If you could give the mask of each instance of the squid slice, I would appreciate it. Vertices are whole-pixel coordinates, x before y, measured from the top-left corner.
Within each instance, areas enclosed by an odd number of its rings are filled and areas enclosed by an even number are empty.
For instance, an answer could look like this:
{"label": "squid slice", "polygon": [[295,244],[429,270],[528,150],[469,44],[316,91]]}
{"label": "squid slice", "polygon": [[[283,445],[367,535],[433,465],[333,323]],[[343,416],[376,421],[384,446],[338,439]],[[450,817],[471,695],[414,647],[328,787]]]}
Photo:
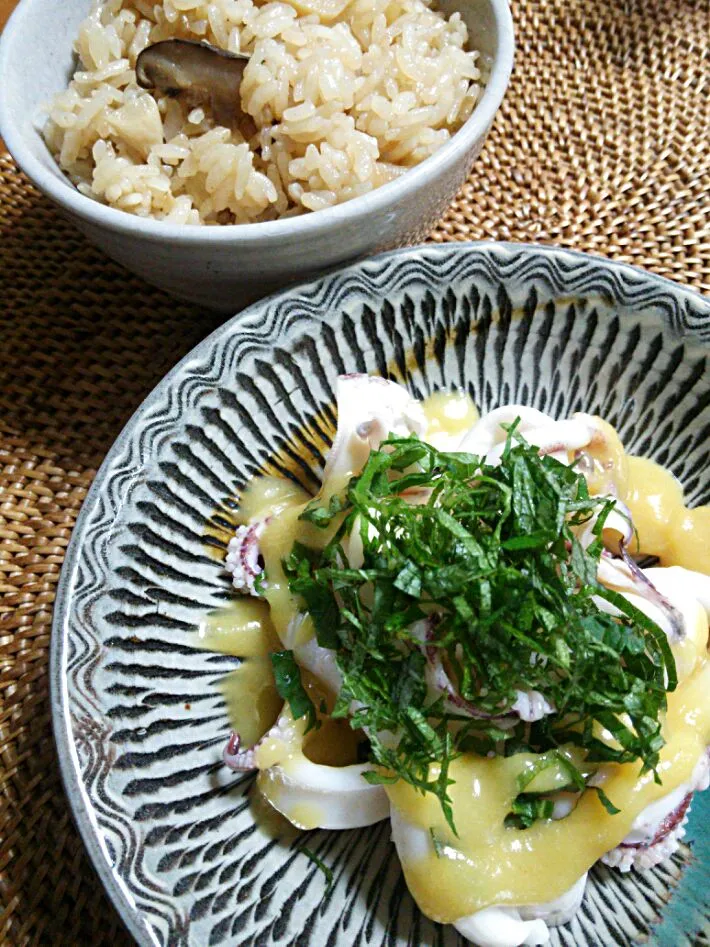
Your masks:
{"label": "squid slice", "polygon": [[285,647],[293,651],[297,664],[318,679],[333,696],[337,696],[342,685],[342,675],[337,666],[335,651],[319,645],[313,632],[305,641],[302,629],[307,617],[306,613],[298,613],[289,622],[283,643]]}
{"label": "squid slice", "polygon": [[609,867],[617,869],[622,873],[626,873],[632,870],[645,871],[655,867],[674,855],[677,851],[685,835],[691,798],[688,796],[681,804],[676,812],[668,817],[673,826],[667,832],[663,832],[662,837],[648,845],[620,845],[602,857],[601,861]]}
{"label": "squid slice", "polygon": [[282,765],[273,766],[259,774],[258,787],[271,805],[297,827],[304,830],[317,828],[339,830],[366,827],[387,818],[389,814],[389,804],[385,791],[381,786],[369,785],[362,775],[371,768],[368,764],[356,764],[346,767],[332,767],[316,764],[303,757],[291,759]]}
{"label": "squid slice", "polygon": [[297,827],[303,829],[348,829],[368,826],[389,817],[389,800],[382,785],[370,785],[363,776],[372,769],[371,764],[356,764],[338,767],[314,763],[304,754],[305,721],[295,720],[286,708],[268,738],[261,743],[255,755],[259,770],[258,787],[269,803]]}
{"label": "squid slice", "polygon": [[694,793],[706,790],[710,785],[710,748],[698,762],[688,782],[682,784],[672,791],[645,808],[635,819],[629,833],[620,844],[602,857],[604,863],[626,873],[633,868],[643,870],[653,867],[675,853],[685,833],[685,826]]}
{"label": "squid slice", "polygon": [[[615,555],[620,555],[624,549],[628,547],[633,537],[633,524],[630,510],[622,501],[609,495],[608,499],[613,500],[614,506],[607,515],[603,525],[601,535],[604,548],[610,551]],[[577,536],[582,546],[586,549],[596,540],[594,530],[599,518],[599,514],[594,514],[582,527],[578,528]]]}
{"label": "squid slice", "polygon": [[710,576],[703,573],[698,572],[679,566],[671,566],[669,567],[655,567],[644,570],[648,577],[655,576],[654,582],[661,573],[667,577],[670,581],[682,584],[686,593],[698,601],[710,620]]}
{"label": "squid slice", "polygon": [[508,425],[519,419],[517,430],[529,442],[538,447],[541,453],[549,454],[566,463],[569,453],[586,446],[594,436],[595,430],[585,418],[557,421],[539,410],[521,405],[506,405],[489,413],[479,420],[462,438],[457,450],[483,456],[491,464],[499,463],[508,435],[502,425]]}
{"label": "squid slice", "polygon": [[[480,947],[518,947],[522,945],[535,945],[547,943],[549,939],[548,924],[554,926],[565,923],[573,917],[582,901],[587,877],[586,872],[567,893],[550,902],[518,907],[495,905],[455,921],[454,926],[462,935]],[[396,807],[392,805],[390,815],[393,840],[401,862],[405,865],[431,855],[433,848],[433,843],[429,832],[408,822]]]}
{"label": "squid slice", "polygon": [[[602,556],[597,576],[602,584],[619,592],[663,629],[675,650],[675,659],[679,680],[686,679],[703,656],[708,644],[708,621],[710,613],[702,597],[710,595],[710,578],[680,567],[656,567],[640,570],[643,582],[632,572],[624,561],[612,559]],[[611,614],[617,614],[616,609],[604,600],[595,598],[596,603],[600,609]]]}
{"label": "squid slice", "polygon": [[402,386],[382,378],[359,374],[338,376],[336,391],[338,425],[335,438],[327,459],[324,472],[324,484],[331,478],[344,479],[360,472],[365,464],[372,450],[377,450],[382,442],[391,433],[402,437],[413,433],[422,436],[426,430],[427,422],[421,405]]}
{"label": "squid slice", "polygon": [[[639,597],[644,604],[639,606],[663,629],[671,643],[678,643],[684,639],[687,627],[692,627],[694,620],[673,603],[652,580],[650,573],[640,567],[627,551],[628,538],[622,535],[623,525],[616,526],[613,518],[617,516],[616,511],[612,511],[602,531],[602,538],[605,546],[597,566],[597,579],[603,586],[622,592],[633,602],[633,597]],[[592,540],[592,526],[587,526],[581,536],[582,545],[588,546]],[[663,584],[667,581],[668,568],[656,572]],[[622,558],[615,558],[608,552],[611,548]],[[691,593],[688,599],[694,603],[696,597]],[[612,520],[611,528],[606,526]],[[617,614],[613,609],[610,614]],[[629,518],[628,523],[630,529],[631,523]]]}
{"label": "squid slice", "polygon": [[[569,463],[571,453],[587,445],[592,435],[590,428],[579,421],[569,420],[556,421],[548,419],[546,423],[539,426],[526,429],[521,426],[520,431],[528,442],[538,448],[538,452],[542,455],[550,455],[562,463]],[[505,440],[498,443],[488,451],[486,459],[489,464],[498,464],[505,448]]]}
{"label": "squid slice", "polygon": [[503,728],[514,726],[518,719],[528,722],[534,722],[541,719],[545,716],[556,712],[556,708],[540,692],[533,690],[516,690],[516,699],[510,708],[501,708],[500,714],[494,714],[480,709],[462,696],[445,668],[440,649],[428,644],[434,634],[437,618],[434,614],[413,624],[409,630],[412,637],[421,643],[421,648],[427,662],[424,671],[428,695],[432,701],[444,696],[444,707],[448,712],[479,719],[490,719]]}
{"label": "squid slice", "polygon": [[627,476],[627,464],[625,450],[617,432],[609,423],[597,416],[579,412],[572,415],[574,421],[579,420],[589,425],[594,433],[588,444],[576,452],[577,467],[586,477],[590,491],[594,494],[609,494],[616,495],[624,492]]}
{"label": "squid slice", "polygon": [[227,570],[231,573],[234,588],[243,593],[253,596],[259,596],[256,586],[256,582],[263,572],[263,565],[260,554],[259,542],[270,518],[266,518],[247,525],[237,527],[235,534],[229,542],[225,562]]}
{"label": "squid slice", "polygon": [[253,771],[256,767],[255,758],[255,747],[242,748],[239,734],[233,730],[223,751],[223,759],[225,764],[234,771],[244,773]]}
{"label": "squid slice", "polygon": [[549,942],[549,926],[556,926],[566,923],[575,915],[583,899],[586,885],[587,872],[574,884],[574,886],[558,898],[549,902],[518,907],[492,906],[455,922],[454,926],[465,937],[481,947],[517,947],[521,945],[541,945]]}
{"label": "squid slice", "polygon": [[342,675],[337,666],[335,651],[319,646],[314,636],[307,643],[294,646],[293,650],[295,658],[299,666],[307,670],[322,682],[332,694],[337,695],[342,685]]}
{"label": "squid slice", "polygon": [[516,699],[511,707],[511,711],[519,716],[521,720],[531,723],[538,721],[551,714],[556,713],[556,707],[542,694],[538,691],[534,690],[522,691],[517,689],[516,694]]}
{"label": "squid slice", "polygon": [[532,427],[548,423],[551,419],[541,411],[521,405],[506,405],[490,412],[478,420],[463,436],[458,447],[458,451],[471,453],[484,457],[497,443],[504,442],[507,436],[501,425],[506,424],[511,424],[520,417],[520,424],[518,429],[521,433]]}

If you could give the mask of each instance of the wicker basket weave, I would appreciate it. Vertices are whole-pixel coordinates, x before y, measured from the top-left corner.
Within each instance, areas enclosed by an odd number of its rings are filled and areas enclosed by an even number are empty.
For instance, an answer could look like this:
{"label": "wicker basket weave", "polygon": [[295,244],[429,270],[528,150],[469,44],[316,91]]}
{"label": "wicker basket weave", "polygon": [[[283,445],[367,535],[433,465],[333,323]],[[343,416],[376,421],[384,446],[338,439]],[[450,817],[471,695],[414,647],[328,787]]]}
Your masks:
{"label": "wicker basket weave", "polygon": [[[0,155],[0,333],[0,915],[0,944],[117,944],[130,943],[89,865],[63,797],[50,730],[47,659],[55,586],[73,523],[96,468],[126,419],[169,367],[218,324],[219,317],[173,301],[112,264],[87,245],[22,176],[7,155]],[[518,41],[516,71],[506,100],[472,176],[430,238],[438,242],[486,238],[554,243],[623,259],[708,293],[710,282],[710,0],[512,0]]]}

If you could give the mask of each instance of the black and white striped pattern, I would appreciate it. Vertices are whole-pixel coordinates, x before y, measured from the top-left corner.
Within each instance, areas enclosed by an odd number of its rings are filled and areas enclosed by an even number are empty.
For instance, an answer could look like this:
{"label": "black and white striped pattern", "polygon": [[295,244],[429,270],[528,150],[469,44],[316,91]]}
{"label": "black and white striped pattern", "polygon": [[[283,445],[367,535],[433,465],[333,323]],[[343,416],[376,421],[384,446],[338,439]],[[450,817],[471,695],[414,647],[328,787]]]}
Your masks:
{"label": "black and white striped pattern", "polygon": [[[341,945],[456,944],[457,936],[420,916],[406,890],[385,823],[367,832],[313,833],[306,844],[334,869],[337,883],[325,898],[323,878],[296,845],[274,842],[256,825],[250,811],[251,779],[238,779],[221,765],[221,749],[229,728],[217,682],[237,662],[195,646],[199,619],[230,599],[229,581],[219,561],[231,531],[236,500],[245,482],[260,471],[277,472],[315,491],[334,428],[334,383],[339,372],[373,372],[404,382],[417,397],[443,387],[465,387],[483,411],[516,400],[561,416],[580,410],[601,414],[618,428],[628,448],[666,463],[683,481],[691,506],[710,500],[710,376],[710,304],[690,292],[627,267],[568,251],[484,244],[418,248],[382,256],[256,305],[199,345],[150,396],[113,447],[85,504],[63,572],[54,634],[53,677],[56,729],[67,786],[80,827],[103,880],[141,944]],[[624,944],[647,934],[679,876],[683,856],[642,878],[601,870],[593,875],[583,910],[574,922],[552,936],[559,945]],[[710,910],[706,902],[700,909],[710,930]]]}

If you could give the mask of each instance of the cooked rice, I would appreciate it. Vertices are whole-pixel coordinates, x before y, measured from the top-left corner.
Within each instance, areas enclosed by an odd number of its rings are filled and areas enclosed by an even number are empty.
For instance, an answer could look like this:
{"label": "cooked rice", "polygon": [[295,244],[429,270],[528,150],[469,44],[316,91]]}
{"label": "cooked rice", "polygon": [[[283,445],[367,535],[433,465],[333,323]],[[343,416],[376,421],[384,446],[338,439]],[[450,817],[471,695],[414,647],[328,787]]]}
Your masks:
{"label": "cooked rice", "polygon": [[[444,143],[470,115],[481,91],[477,52],[466,50],[467,28],[457,12],[448,18],[430,8],[428,0],[303,0],[257,3],[252,0],[161,0],[95,0],[75,45],[81,63],[66,91],[55,97],[44,134],[61,167],[82,193],[130,213],[183,224],[213,224],[263,221],[328,207],[369,192],[426,158]],[[230,51],[250,54],[240,89],[242,110],[254,121],[230,128],[215,124],[209,103],[148,92],[137,85],[134,68],[137,55],[149,44],[171,38],[202,40]]]}

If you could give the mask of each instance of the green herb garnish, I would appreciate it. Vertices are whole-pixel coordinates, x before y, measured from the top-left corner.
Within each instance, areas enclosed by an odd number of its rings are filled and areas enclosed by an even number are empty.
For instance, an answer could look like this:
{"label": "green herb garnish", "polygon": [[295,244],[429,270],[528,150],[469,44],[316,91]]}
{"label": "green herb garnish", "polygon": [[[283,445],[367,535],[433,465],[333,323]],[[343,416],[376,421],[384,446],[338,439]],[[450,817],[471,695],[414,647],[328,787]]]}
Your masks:
{"label": "green herb garnish", "polygon": [[[436,793],[452,830],[449,766],[459,752],[545,753],[567,743],[581,747],[586,761],[641,762],[643,771],[656,770],[662,745],[661,716],[676,679],[674,660],[663,631],[623,597],[601,587],[595,575],[602,550],[601,529],[614,501],[589,496],[586,481],[575,469],[539,452],[516,435],[513,425],[498,467],[471,455],[440,452],[416,438],[389,437],[340,496],[325,506],[312,502],[302,517],[321,528],[338,528],[322,550],[296,543],[285,564],[291,591],[301,596],[314,624],[318,643],[335,651],[344,682],[333,715],[349,717],[352,727],[367,729],[373,761],[382,768],[367,775],[372,783],[404,779],[421,791]],[[488,717],[471,719],[428,695],[424,669],[433,655],[440,661],[462,699]],[[519,723],[502,731],[497,725],[522,691],[537,690],[554,706],[555,712],[532,724]],[[521,824],[548,816],[549,804],[522,787],[513,815]],[[359,569],[350,567],[343,544],[352,531],[359,532],[365,558]],[[595,541],[585,550],[575,530],[595,516]],[[583,790],[585,779],[574,767],[569,782]],[[598,607],[602,598],[622,614],[614,617]],[[418,490],[418,504],[402,495]]]}
{"label": "green herb garnish", "polygon": [[261,570],[255,577],[253,582],[255,594],[260,597],[264,595],[266,587],[266,581],[265,572]]}
{"label": "green herb garnish", "polygon": [[444,843],[439,837],[436,831],[433,827],[430,827],[430,834],[435,852],[437,858],[441,858],[443,854],[444,850]]}
{"label": "green herb garnish", "polygon": [[610,799],[600,787],[596,786],[591,787],[598,795],[600,801],[608,813],[611,815],[619,814],[621,810],[614,806]]}
{"label": "green herb garnish", "polygon": [[530,794],[520,793],[512,803],[512,812],[505,818],[505,825],[510,828],[524,829],[529,827],[536,821],[540,819],[548,819],[553,815],[554,803],[550,798],[540,794]]}
{"label": "green herb garnish", "polygon": [[[538,756],[534,763],[526,765],[517,778],[518,795],[513,802],[511,811],[505,819],[506,826],[521,829],[529,828],[538,819],[551,818],[554,807],[553,795],[561,791],[584,791],[586,787],[585,775],[563,754],[556,750],[551,750]],[[552,769],[554,774],[560,775],[564,780],[563,784],[555,783],[553,788],[543,791],[529,791],[528,787],[543,773]]]}
{"label": "green herb garnish", "polygon": [[300,846],[299,851],[307,857],[323,874],[326,880],[326,885],[325,896],[329,893],[334,883],[334,875],[332,870],[313,852],[305,846]]}
{"label": "green herb garnish", "polygon": [[292,650],[271,653],[271,660],[276,688],[279,694],[289,705],[294,719],[307,718],[307,732],[315,726],[317,721],[316,711],[312,701],[302,684],[299,667],[295,660]]}

